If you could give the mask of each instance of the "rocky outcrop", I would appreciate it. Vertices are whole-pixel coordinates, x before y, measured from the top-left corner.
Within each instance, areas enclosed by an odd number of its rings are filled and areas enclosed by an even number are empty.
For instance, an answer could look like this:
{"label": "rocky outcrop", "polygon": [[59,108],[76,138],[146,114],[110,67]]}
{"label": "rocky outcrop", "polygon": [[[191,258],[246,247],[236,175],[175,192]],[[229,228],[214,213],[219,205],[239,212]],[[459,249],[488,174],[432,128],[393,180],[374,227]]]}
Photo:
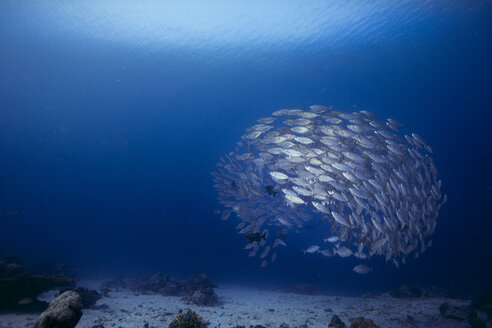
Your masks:
{"label": "rocky outcrop", "polygon": [[133,280],[123,284],[123,288],[126,288],[138,293],[143,294],[158,294],[168,296],[181,296],[183,292],[182,287],[182,283],[177,282],[170,279],[168,275],[164,277],[160,272],[147,279],[141,279]]}
{"label": "rocky outcrop", "polygon": [[45,261],[41,262],[38,262],[28,266],[28,270],[31,274],[42,275],[61,275],[74,278],[77,277],[77,273],[71,268],[67,265],[63,263],[54,261]]}
{"label": "rocky outcrop", "polygon": [[63,289],[60,291],[60,295],[61,294],[67,291],[74,291],[80,295],[82,300],[82,308],[88,308],[93,307],[102,296],[98,291],[89,289],[84,287],[77,287],[73,289]]}
{"label": "rocky outcrop", "polygon": [[[374,322],[373,320],[364,318],[365,317],[356,317],[358,318],[350,319],[350,324],[349,328],[378,328],[378,327]],[[329,323],[328,328],[346,328],[346,326],[344,322],[336,315],[334,315],[331,320],[330,325]]]}
{"label": "rocky outcrop", "polygon": [[209,277],[205,274],[202,274],[191,277],[184,285],[185,293],[183,300],[187,303],[192,304],[200,306],[213,306],[217,304],[218,298],[214,291],[217,286],[210,281]]}
{"label": "rocky outcrop", "polygon": [[36,328],[74,328],[79,321],[82,315],[82,299],[80,295],[72,291],[67,291],[56,298],[50,303],[48,307],[40,316],[33,327]]}
{"label": "rocky outcrop", "polygon": [[209,324],[209,323],[205,321],[202,317],[195,312],[193,311],[189,311],[185,313],[178,314],[176,318],[169,324],[169,328],[207,328]]}
{"label": "rocky outcrop", "polygon": [[485,291],[481,296],[481,297],[473,301],[470,305],[471,308],[477,311],[482,312],[488,315],[491,320],[492,318],[492,292],[488,291]]}
{"label": "rocky outcrop", "polygon": [[439,308],[440,313],[444,318],[449,319],[460,321],[466,321],[469,317],[473,315],[470,308],[467,306],[458,306],[452,305],[448,303],[443,303]]}
{"label": "rocky outcrop", "polygon": [[331,320],[330,325],[329,323],[328,328],[345,328],[346,326],[342,321],[337,315],[334,315]]}
{"label": "rocky outcrop", "polygon": [[378,328],[378,327],[374,322],[373,320],[364,318],[365,317],[359,317],[357,318],[349,320],[351,321],[350,328]]}
{"label": "rocky outcrop", "polygon": [[453,299],[459,297],[458,293],[453,285],[449,284],[442,286],[419,287],[418,285],[412,284],[397,285],[388,292],[392,297],[399,298],[448,298]]}
{"label": "rocky outcrop", "polygon": [[447,298],[454,299],[459,297],[458,293],[453,285],[449,284],[446,285],[441,287],[439,286],[433,286],[426,288],[423,289],[423,292],[422,297],[427,298]]}
{"label": "rocky outcrop", "polygon": [[37,301],[37,296],[46,291],[66,287],[74,288],[76,280],[59,275],[33,275],[27,272],[18,257],[14,256],[7,256],[0,260],[0,312],[41,312],[49,305],[45,302]]}
{"label": "rocky outcrop", "polygon": [[196,275],[184,282],[171,280],[169,276],[165,276],[161,273],[157,273],[148,279],[140,279],[127,282],[119,281],[119,285],[116,285],[112,282],[104,285],[105,293],[111,292],[111,288],[126,288],[140,294],[157,294],[165,296],[182,296],[185,303],[201,306],[213,306],[217,304],[218,299],[214,289],[218,286],[211,282],[210,278],[205,274]]}
{"label": "rocky outcrop", "polygon": [[209,293],[205,293],[202,291],[197,291],[192,294],[193,295],[188,295],[184,297],[183,296],[183,301],[188,304],[192,304],[200,306],[213,306],[217,304],[217,297],[214,292]]}
{"label": "rocky outcrop", "polygon": [[441,315],[445,318],[468,323],[472,328],[479,328],[492,327],[492,293],[485,291],[481,297],[475,300],[468,306],[457,306],[447,303],[443,303],[439,308]]}

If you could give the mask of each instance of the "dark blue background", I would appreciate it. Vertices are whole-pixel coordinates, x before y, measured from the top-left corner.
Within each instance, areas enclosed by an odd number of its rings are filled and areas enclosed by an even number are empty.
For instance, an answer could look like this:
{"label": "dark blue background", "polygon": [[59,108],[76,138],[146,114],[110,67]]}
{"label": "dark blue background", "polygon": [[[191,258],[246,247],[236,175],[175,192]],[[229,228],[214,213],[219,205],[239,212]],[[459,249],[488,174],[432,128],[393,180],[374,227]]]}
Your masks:
{"label": "dark blue background", "polygon": [[[21,208],[20,215],[0,215],[0,254],[17,253],[32,261],[51,259],[67,262],[88,276],[151,274],[159,270],[182,278],[205,270],[217,281],[262,284],[266,286],[311,282],[323,288],[343,293],[377,291],[405,281],[432,284],[453,283],[468,294],[492,285],[492,210],[491,113],[492,6],[484,1],[437,1],[431,8],[426,1],[416,1],[372,18],[338,38],[321,33],[289,42],[254,36],[259,42],[231,43],[218,47],[204,42],[183,47],[152,48],[90,37],[52,24],[44,15],[52,9],[48,5],[38,12],[24,1],[1,1],[0,6],[0,209]],[[440,213],[432,247],[419,260],[411,260],[398,270],[380,259],[373,259],[374,273],[362,277],[350,271],[356,261],[304,256],[299,248],[283,250],[276,263],[263,270],[242,249],[245,240],[234,232],[235,220],[223,222],[211,212],[218,206],[210,173],[220,156],[230,151],[246,128],[278,108],[296,106],[303,107],[319,103],[327,104],[346,111],[365,109],[405,122],[409,130],[421,134],[434,149],[435,159],[449,200]],[[388,2],[380,1],[383,12]]]}

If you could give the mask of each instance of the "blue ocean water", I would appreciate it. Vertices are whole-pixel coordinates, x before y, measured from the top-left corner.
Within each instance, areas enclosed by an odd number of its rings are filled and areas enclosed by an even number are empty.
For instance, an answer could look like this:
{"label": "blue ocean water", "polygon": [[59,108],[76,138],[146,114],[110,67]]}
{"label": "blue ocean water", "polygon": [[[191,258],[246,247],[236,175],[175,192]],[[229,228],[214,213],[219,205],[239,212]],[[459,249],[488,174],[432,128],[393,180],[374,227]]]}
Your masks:
{"label": "blue ocean water", "polygon": [[[345,293],[360,293],[384,290],[397,283],[453,284],[469,294],[492,286],[491,201],[492,190],[491,155],[492,4],[487,1],[288,1],[208,2],[146,1],[137,4],[129,1],[30,2],[9,0],[0,2],[0,211],[16,207],[22,211],[15,215],[0,214],[0,254],[16,253],[30,261],[53,260],[64,261],[86,276],[148,275],[159,270],[180,278],[206,271],[217,281],[270,286],[308,282],[325,289]],[[449,200],[440,212],[432,247],[418,259],[413,259],[398,269],[380,259],[370,260],[375,272],[361,277],[350,270],[357,261],[305,256],[300,249],[287,249],[274,264],[264,269],[243,250],[244,238],[235,232],[236,220],[222,221],[211,211],[219,206],[210,173],[221,156],[231,151],[246,129],[275,110],[288,107],[306,107],[313,104],[328,104],[342,111],[371,110],[381,116],[397,119],[425,138],[434,150],[434,159]]]}

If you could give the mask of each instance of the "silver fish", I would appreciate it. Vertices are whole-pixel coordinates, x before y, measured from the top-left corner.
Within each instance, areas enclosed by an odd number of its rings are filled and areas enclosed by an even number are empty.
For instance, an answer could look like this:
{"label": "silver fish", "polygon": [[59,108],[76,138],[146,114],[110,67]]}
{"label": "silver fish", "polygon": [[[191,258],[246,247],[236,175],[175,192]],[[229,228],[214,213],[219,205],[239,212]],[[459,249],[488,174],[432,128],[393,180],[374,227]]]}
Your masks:
{"label": "silver fish", "polygon": [[323,249],[325,250],[321,250],[320,252],[323,256],[328,257],[333,257],[334,255],[333,251],[329,249]]}
{"label": "silver fish", "polygon": [[321,248],[317,245],[313,245],[307,248],[307,249],[302,252],[310,254],[317,253],[320,249]]}
{"label": "silver fish", "polygon": [[339,241],[339,238],[336,236],[331,236],[329,237],[324,239],[325,242],[335,243]]}
{"label": "silver fish", "polygon": [[344,247],[341,247],[336,250],[336,254],[340,256],[341,257],[348,257],[352,255],[354,253],[349,248],[342,246]]}
{"label": "silver fish", "polygon": [[332,211],[331,213],[334,219],[339,223],[345,226],[350,226],[349,222],[346,219],[346,218],[336,212]]}
{"label": "silver fish", "polygon": [[[409,255],[417,256],[431,245],[429,238],[435,230],[437,214],[448,197],[441,192],[442,185],[432,158],[432,150],[419,135],[399,132],[403,125],[392,118],[383,123],[375,114],[365,111],[347,113],[333,110],[327,106],[315,105],[306,110],[296,109],[280,109],[268,117],[260,118],[237,143],[233,151],[223,156],[217,164],[217,171],[212,173],[219,202],[226,208],[221,213],[225,220],[234,212],[240,222],[236,227],[239,233],[256,241],[247,245],[253,257],[262,247],[261,255],[270,247],[265,259],[269,256],[272,248],[286,244],[283,236],[292,231],[303,233],[302,227],[309,226],[320,230],[319,236],[328,235],[339,239],[332,244],[337,248],[333,251],[340,256],[352,252],[355,257],[362,259],[376,255],[381,255],[399,265]],[[274,229],[280,237],[268,238],[268,234],[262,235],[266,228]],[[318,219],[327,223],[320,225],[314,224]]]}
{"label": "silver fish", "polygon": [[359,274],[366,274],[373,270],[369,267],[364,265],[359,264],[353,268],[353,271]]}

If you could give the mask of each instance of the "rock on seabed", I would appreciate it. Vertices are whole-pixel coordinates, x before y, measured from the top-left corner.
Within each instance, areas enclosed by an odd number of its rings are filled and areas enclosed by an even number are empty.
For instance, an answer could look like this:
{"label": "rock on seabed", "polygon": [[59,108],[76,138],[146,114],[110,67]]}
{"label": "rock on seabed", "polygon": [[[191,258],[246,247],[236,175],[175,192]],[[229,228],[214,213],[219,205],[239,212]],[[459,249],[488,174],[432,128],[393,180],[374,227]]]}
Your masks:
{"label": "rock on seabed", "polygon": [[33,327],[36,328],[72,328],[76,326],[82,315],[82,298],[78,293],[71,291],[67,291],[62,294],[53,300],[45,311],[40,316]]}

